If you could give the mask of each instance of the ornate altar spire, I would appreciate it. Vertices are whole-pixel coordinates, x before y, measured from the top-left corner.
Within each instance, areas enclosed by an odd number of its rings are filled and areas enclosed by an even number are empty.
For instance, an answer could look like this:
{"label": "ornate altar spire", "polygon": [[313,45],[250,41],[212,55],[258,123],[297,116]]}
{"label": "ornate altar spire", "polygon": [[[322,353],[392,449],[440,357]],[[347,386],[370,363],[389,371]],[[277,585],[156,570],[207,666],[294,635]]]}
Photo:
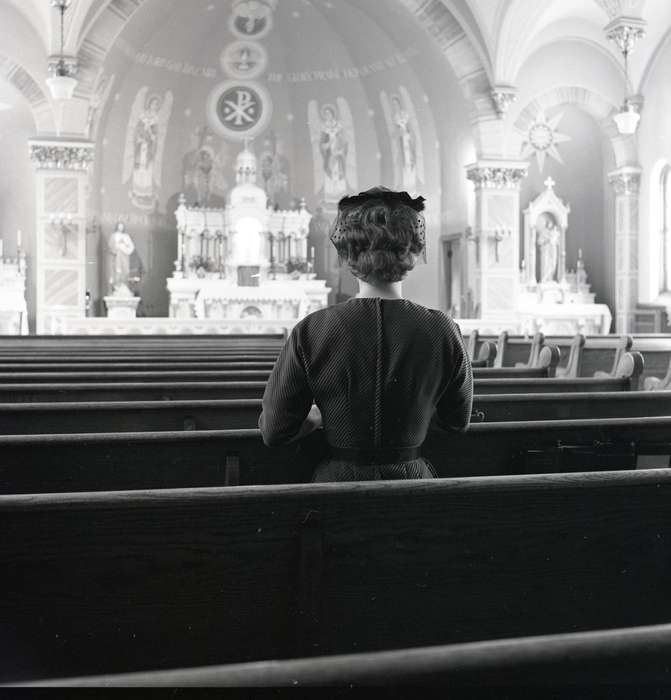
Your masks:
{"label": "ornate altar spire", "polygon": [[244,150],[238,155],[236,163],[236,181],[238,185],[243,185],[247,184],[256,185],[257,181],[257,159],[254,153],[250,150],[249,146],[251,141],[246,138]]}

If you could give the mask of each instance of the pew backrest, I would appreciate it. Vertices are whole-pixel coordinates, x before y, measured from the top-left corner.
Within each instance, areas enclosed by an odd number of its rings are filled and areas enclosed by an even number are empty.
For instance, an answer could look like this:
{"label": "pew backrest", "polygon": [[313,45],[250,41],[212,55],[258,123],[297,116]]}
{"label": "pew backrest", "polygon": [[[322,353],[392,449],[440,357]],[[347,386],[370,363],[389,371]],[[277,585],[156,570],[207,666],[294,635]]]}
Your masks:
{"label": "pew backrest", "polygon": [[0,682],[8,682],[376,651],[648,625],[671,618],[671,599],[665,586],[669,563],[664,543],[671,539],[671,475],[666,471],[633,473],[366,484],[338,484],[244,489],[0,497],[0,517],[4,535],[0,549],[0,623],[5,644],[0,661]]}

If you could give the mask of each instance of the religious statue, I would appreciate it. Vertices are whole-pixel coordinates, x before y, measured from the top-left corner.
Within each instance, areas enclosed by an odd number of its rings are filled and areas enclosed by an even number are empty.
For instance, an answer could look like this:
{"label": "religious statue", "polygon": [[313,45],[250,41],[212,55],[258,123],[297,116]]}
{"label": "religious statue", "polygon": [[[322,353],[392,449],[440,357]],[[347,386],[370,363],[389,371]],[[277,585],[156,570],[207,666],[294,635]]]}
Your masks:
{"label": "religious statue", "polygon": [[264,138],[262,154],[260,160],[260,167],[265,191],[273,205],[286,206],[286,200],[289,189],[289,165],[288,160],[283,154],[282,145],[274,131],[270,131]]}
{"label": "religious statue", "polygon": [[407,90],[401,86],[398,95],[389,95],[385,92],[381,92],[381,100],[386,120],[392,147],[392,160],[394,165],[395,179],[394,186],[398,189],[415,192],[424,179],[423,156],[420,129],[413,103]]}
{"label": "religious statue", "polygon": [[148,88],[145,86],[139,90],[133,105],[128,125],[124,158],[123,183],[132,183],[129,196],[134,205],[141,209],[150,210],[154,208],[157,201],[157,195],[161,185],[162,162],[168,122],[172,111],[173,95],[169,90],[164,96],[157,94],[148,95]]}
{"label": "religious statue", "polygon": [[309,122],[312,138],[315,167],[316,193],[323,193],[324,202],[337,202],[351,189],[356,189],[356,153],[352,115],[347,102],[344,98],[338,98],[336,106],[327,103],[319,112],[316,100],[309,103]]}
{"label": "religious statue", "polygon": [[540,215],[536,226],[537,238],[537,244],[540,249],[540,283],[545,284],[556,281],[560,250],[561,233],[553,215],[547,212]]}
{"label": "religious statue", "polygon": [[125,225],[120,221],[115,230],[110,237],[108,243],[110,254],[110,283],[113,295],[131,295],[129,284],[131,276],[131,257],[135,251],[135,246],[132,239],[125,229]]}

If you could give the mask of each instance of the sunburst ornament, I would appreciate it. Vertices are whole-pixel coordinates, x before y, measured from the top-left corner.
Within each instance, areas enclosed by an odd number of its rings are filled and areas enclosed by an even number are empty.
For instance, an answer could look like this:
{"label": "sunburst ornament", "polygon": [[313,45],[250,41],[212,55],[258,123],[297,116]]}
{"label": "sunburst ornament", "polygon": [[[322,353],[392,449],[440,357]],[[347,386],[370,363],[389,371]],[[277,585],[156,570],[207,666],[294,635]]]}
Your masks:
{"label": "sunburst ornament", "polygon": [[564,162],[556,145],[573,140],[570,136],[559,133],[557,129],[564,116],[563,112],[548,120],[544,112],[539,112],[534,123],[530,126],[522,154],[522,158],[529,158],[535,153],[540,173],[543,173],[547,156],[553,158],[563,166]]}

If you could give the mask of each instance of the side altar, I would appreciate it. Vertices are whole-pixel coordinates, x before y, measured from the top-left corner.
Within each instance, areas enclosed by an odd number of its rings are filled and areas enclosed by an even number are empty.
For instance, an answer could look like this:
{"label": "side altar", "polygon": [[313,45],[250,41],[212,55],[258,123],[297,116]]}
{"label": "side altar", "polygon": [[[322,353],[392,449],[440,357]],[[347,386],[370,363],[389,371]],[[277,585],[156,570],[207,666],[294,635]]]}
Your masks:
{"label": "side altar", "polygon": [[[477,295],[479,318],[462,318],[457,321],[465,334],[476,328],[483,333],[498,333],[504,330],[517,334],[572,335],[578,333],[589,335],[609,334],[613,318],[608,305],[596,303],[596,296],[591,290],[582,249],[578,253],[575,269],[569,269],[567,265],[567,238],[571,208],[554,192],[555,182],[550,178],[545,182],[546,190],[532,202],[524,212],[524,234],[521,259],[517,272],[511,267],[505,309],[495,302],[490,309],[491,296]],[[502,241],[510,239],[509,256],[517,256],[520,246],[515,234],[520,226],[510,221],[507,239],[498,229],[465,236],[464,249],[470,241],[476,241],[478,251],[488,244],[490,238],[494,241],[495,253],[487,258],[491,269],[483,270],[482,253],[475,257],[475,272],[469,268],[467,279],[486,279],[488,273],[495,272],[501,258],[498,247]],[[472,257],[468,256],[468,268],[472,267]]]}
{"label": "side altar", "polygon": [[0,335],[28,335],[28,312],[26,300],[26,254],[19,250],[17,259],[4,259],[3,252],[2,239],[0,239]]}
{"label": "side altar", "polygon": [[303,201],[295,210],[282,211],[269,208],[267,194],[257,184],[257,159],[246,147],[238,157],[236,169],[236,187],[232,190],[226,209],[208,209],[188,206],[183,195],[176,213],[178,233],[178,255],[173,276],[167,282],[170,298],[170,317],[179,320],[238,321],[243,319],[295,322],[328,305],[329,290],[324,280],[317,280],[314,271],[314,250],[309,250],[308,233],[312,217]]}

